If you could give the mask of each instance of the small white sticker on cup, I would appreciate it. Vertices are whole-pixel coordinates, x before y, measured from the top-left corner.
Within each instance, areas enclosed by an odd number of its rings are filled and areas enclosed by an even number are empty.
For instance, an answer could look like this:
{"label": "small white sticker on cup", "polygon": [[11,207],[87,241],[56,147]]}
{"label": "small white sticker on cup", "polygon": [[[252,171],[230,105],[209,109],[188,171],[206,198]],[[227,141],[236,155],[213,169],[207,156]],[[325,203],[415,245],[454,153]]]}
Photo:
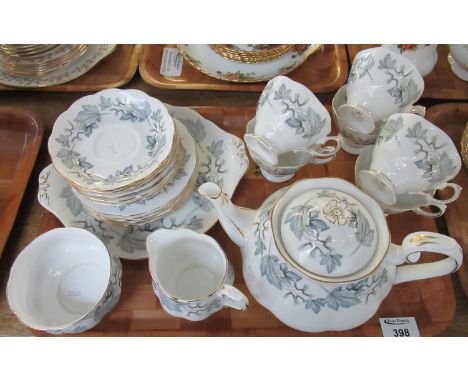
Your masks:
{"label": "small white sticker on cup", "polygon": [[164,48],[162,58],[160,70],[160,74],[164,76],[180,76],[182,72],[183,62],[183,57],[178,48]]}
{"label": "small white sticker on cup", "polygon": [[416,321],[414,317],[397,317],[393,318],[379,318],[383,334],[383,336],[388,337],[419,337],[420,335]]}

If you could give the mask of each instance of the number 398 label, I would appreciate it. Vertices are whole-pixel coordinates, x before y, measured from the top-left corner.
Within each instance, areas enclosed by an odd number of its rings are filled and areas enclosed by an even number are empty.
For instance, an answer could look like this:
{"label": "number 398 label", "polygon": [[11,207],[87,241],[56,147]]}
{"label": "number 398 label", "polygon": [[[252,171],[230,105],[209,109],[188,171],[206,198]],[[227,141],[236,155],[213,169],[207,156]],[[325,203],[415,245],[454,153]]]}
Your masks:
{"label": "number 398 label", "polygon": [[396,318],[379,318],[383,334],[386,337],[418,337],[420,336],[416,321],[414,317],[400,317]]}

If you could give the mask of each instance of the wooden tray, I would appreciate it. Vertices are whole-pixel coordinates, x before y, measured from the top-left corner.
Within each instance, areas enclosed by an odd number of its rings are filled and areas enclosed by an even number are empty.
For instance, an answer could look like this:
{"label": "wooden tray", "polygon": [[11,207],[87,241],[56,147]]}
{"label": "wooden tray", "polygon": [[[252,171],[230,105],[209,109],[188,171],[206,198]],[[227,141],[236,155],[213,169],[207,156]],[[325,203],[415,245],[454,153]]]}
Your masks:
{"label": "wooden tray", "polygon": [[[464,188],[458,200],[449,205],[444,216],[450,236],[458,240],[462,246],[464,254],[464,262],[458,272],[459,277],[466,295],[468,296],[468,170],[464,165],[453,182]],[[429,108],[426,114],[426,118],[445,131],[452,139],[460,151],[460,142],[463,130],[468,120],[468,103],[452,103],[448,104],[442,104]],[[441,192],[441,197],[449,197],[450,191],[445,192]]]}
{"label": "wooden tray", "polygon": [[[238,91],[261,92],[265,86],[265,82],[255,83],[231,83],[213,78],[192,67],[188,62],[184,62],[181,77],[165,77],[160,74],[160,66],[164,47],[175,47],[175,45],[145,45],[140,59],[139,70],[142,77],[148,84],[160,88],[175,89],[208,90]],[[300,67],[288,74],[290,78],[303,84],[316,93],[324,93],[336,90],[347,81],[348,69],[348,64],[345,45],[328,45],[321,50],[310,56]]]}
{"label": "wooden tray", "polygon": [[[439,44],[437,48],[438,54],[438,60],[432,72],[424,78],[425,87],[422,98],[440,99],[449,100],[468,100],[468,83],[460,79],[453,73],[447,60],[448,50],[448,46],[445,44]],[[379,45],[347,45],[351,63],[358,52],[364,49],[377,46]]]}
{"label": "wooden tray", "polygon": [[[253,335],[264,336],[302,336],[307,334],[287,327],[280,322],[267,310],[259,305],[246,289],[241,269],[241,260],[239,248],[232,243],[218,223],[209,232],[220,244],[225,251],[235,269],[236,281],[235,285],[247,295],[250,301],[248,309],[242,312],[231,309],[224,309],[203,321],[196,323],[170,316],[162,309],[157,298],[153,294],[147,261],[123,261],[123,290],[121,298],[115,309],[99,324],[93,329],[82,334],[89,336],[115,336],[126,335],[149,336],[201,336],[212,335],[235,336]],[[318,334],[324,336],[382,336],[378,317],[390,317],[415,316],[422,336],[434,336],[446,328],[454,318],[455,310],[455,296],[450,276],[437,278],[402,284],[395,287],[382,305],[378,313],[365,324],[356,329],[342,332],[327,332]],[[274,184],[257,175],[254,162],[251,161],[250,169],[239,185],[234,197],[234,202],[246,207],[257,208],[274,191],[285,186],[285,184]],[[243,135],[246,122],[251,119],[255,112],[255,108],[227,108],[202,107],[194,108],[203,115],[228,131],[240,137]],[[326,165],[307,166],[301,170],[298,177],[313,177],[334,176],[353,181],[355,157],[341,151],[336,160]],[[436,231],[435,221],[412,213],[406,213],[388,218],[393,242],[400,243],[406,234],[419,230]],[[62,225],[51,213],[45,212],[40,230],[40,233]],[[34,332],[39,336],[45,333]],[[431,258],[429,253],[425,258]]]}
{"label": "wooden tray", "polygon": [[0,107],[0,257],[2,253],[8,237],[13,226],[19,207],[39,150],[43,135],[43,127],[40,121],[31,113],[25,110],[11,107]]}
{"label": "wooden tray", "polygon": [[117,46],[115,51],[101,61],[93,68],[81,76],[73,80],[66,83],[48,87],[38,88],[17,88],[0,85],[0,90],[53,91],[79,92],[84,91],[95,91],[122,86],[131,80],[135,74],[137,69],[140,53],[142,49],[142,45],[125,44]]}

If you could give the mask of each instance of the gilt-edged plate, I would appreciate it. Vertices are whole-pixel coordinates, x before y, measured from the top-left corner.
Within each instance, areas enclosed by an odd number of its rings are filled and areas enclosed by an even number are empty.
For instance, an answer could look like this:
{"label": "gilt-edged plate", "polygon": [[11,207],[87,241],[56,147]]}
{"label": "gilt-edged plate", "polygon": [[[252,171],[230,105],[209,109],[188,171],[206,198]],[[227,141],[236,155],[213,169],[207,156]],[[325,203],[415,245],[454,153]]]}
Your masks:
{"label": "gilt-edged plate", "polygon": [[309,45],[302,45],[273,60],[255,63],[237,62],[224,57],[218,54],[207,44],[180,44],[178,47],[185,59],[187,61],[198,70],[210,76],[221,80],[233,82],[258,82],[267,81],[276,76],[288,73],[295,69],[305,61],[309,56],[318,51],[321,45],[317,44]]}
{"label": "gilt-edged plate", "polygon": [[1,84],[13,87],[30,88],[35,88],[52,86],[68,82],[83,75],[91,69],[103,59],[109,55],[115,50],[116,46],[115,44],[90,44],[85,52],[74,60],[68,65],[63,68],[58,69],[46,74],[39,76],[20,76],[10,74],[0,69],[0,84]]}
{"label": "gilt-edged plate", "polygon": [[70,187],[51,164],[45,168],[39,176],[39,186],[38,199],[41,205],[55,215],[64,226],[83,228],[93,233],[105,243],[110,253],[121,258],[134,260],[147,258],[146,248],[146,236],[160,228],[172,229],[181,227],[191,229],[200,233],[206,232],[217,222],[218,218],[216,213],[210,202],[198,194],[197,190],[199,185],[208,181],[215,182],[223,186],[228,195],[232,196],[239,182],[246,172],[249,166],[249,162],[243,141],[239,138],[222,130],[212,122],[204,118],[194,110],[184,107],[177,107],[166,105],[171,115],[183,123],[195,140],[200,159],[197,179],[191,196],[177,211],[151,223],[140,226],[120,227],[97,221],[86,213]]}

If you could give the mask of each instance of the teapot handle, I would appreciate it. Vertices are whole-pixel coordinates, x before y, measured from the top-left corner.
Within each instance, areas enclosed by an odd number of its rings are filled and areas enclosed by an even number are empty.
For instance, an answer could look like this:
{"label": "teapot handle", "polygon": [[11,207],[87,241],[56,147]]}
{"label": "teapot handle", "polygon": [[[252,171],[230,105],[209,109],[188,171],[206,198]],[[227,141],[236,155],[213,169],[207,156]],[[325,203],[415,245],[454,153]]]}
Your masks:
{"label": "teapot handle", "polygon": [[397,256],[393,258],[394,264],[398,265],[407,262],[414,263],[418,261],[422,252],[431,252],[443,254],[448,257],[445,259],[429,263],[409,265],[402,265],[397,267],[394,284],[398,284],[404,282],[442,276],[457,271],[461,265],[463,260],[463,252],[461,247],[454,239],[447,236],[431,232],[415,232],[405,237],[401,246],[397,248]]}
{"label": "teapot handle", "polygon": [[236,288],[229,284],[225,284],[216,294],[221,298],[223,305],[236,309],[241,310],[246,310],[247,306],[249,302],[247,297],[240,291]]}

